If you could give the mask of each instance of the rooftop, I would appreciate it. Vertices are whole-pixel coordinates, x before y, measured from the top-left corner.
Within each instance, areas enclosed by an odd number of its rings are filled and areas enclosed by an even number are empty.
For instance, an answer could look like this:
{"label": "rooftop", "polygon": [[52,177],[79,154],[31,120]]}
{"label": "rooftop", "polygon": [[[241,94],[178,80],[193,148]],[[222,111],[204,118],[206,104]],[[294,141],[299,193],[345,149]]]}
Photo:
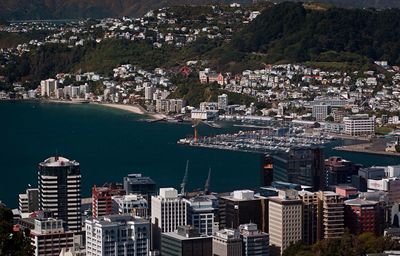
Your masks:
{"label": "rooftop", "polygon": [[155,182],[149,177],[143,177],[142,174],[128,174],[128,176],[123,179],[131,184],[155,184]]}
{"label": "rooftop", "polygon": [[111,226],[120,224],[124,224],[128,222],[143,223],[148,223],[148,220],[143,219],[141,218],[126,214],[124,215],[114,214],[116,215],[110,215],[104,216],[99,219],[97,219],[89,218],[87,221],[95,223],[96,225],[103,226]]}
{"label": "rooftop", "polygon": [[40,163],[40,165],[48,167],[52,167],[71,166],[79,166],[79,163],[74,160],[72,160],[72,161],[66,158],[58,156],[54,156],[47,159]]}
{"label": "rooftop", "polygon": [[357,198],[355,199],[346,200],[344,203],[347,205],[354,206],[372,206],[378,204],[378,202],[376,201],[372,201],[359,198]]}

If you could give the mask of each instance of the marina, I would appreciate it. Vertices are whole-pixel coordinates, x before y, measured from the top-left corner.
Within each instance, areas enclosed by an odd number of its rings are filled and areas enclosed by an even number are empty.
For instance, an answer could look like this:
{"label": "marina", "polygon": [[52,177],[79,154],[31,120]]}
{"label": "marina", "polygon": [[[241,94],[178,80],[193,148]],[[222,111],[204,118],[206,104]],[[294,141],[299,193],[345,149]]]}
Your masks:
{"label": "marina", "polygon": [[250,131],[240,131],[236,133],[228,134],[223,134],[212,136],[197,137],[180,139],[177,143],[183,145],[198,147],[218,149],[245,152],[261,153],[282,152],[288,152],[293,147],[303,147],[322,146],[331,140],[333,137],[325,136],[316,136],[303,133],[297,133],[283,132],[278,129],[262,129],[264,130]]}

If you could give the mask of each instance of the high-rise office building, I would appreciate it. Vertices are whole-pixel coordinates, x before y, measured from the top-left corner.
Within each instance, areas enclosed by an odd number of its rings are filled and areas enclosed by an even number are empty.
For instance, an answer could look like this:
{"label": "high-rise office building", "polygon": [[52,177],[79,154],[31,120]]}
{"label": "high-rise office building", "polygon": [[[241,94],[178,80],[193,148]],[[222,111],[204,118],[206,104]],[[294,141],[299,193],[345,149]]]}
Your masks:
{"label": "high-rise office building", "polygon": [[188,211],[188,223],[198,230],[199,233],[203,235],[208,235],[210,236],[219,229],[219,224],[217,219],[218,213],[218,200],[215,196],[211,195],[199,195],[186,200],[189,206]]}
{"label": "high-rise office building", "polygon": [[160,241],[161,233],[170,232],[174,232],[178,226],[183,226],[187,225],[188,205],[187,201],[178,195],[178,191],[173,188],[160,188],[158,196],[152,196],[151,205],[151,216],[153,228],[153,238],[152,240],[154,249],[160,249]]}
{"label": "high-rise office building", "polygon": [[212,255],[212,237],[208,236],[201,236],[197,231],[197,230],[190,226],[179,226],[175,232],[169,232],[161,234],[161,256],[208,256]]}
{"label": "high-rise office building", "polygon": [[360,234],[366,232],[370,232],[379,235],[378,230],[378,222],[379,224],[378,217],[378,201],[370,201],[359,198],[348,200],[344,201],[345,207],[345,226],[354,234]]}
{"label": "high-rise office building", "polygon": [[302,190],[298,192],[299,197],[302,201],[303,205],[302,222],[302,239],[303,243],[311,245],[317,241],[317,197],[316,193]]}
{"label": "high-rise office building", "polygon": [[312,186],[315,191],[319,190],[324,185],[324,156],[322,147],[316,146],[311,147],[299,147],[291,148],[289,152],[274,154],[273,159],[273,176],[274,181],[280,181],[294,183],[308,186]]}
{"label": "high-rise office building", "polygon": [[59,219],[49,218],[39,218],[35,220],[34,228],[30,234],[32,247],[34,248],[34,256],[59,256],[62,249],[68,249],[74,247],[74,233],[65,229],[63,220]]}
{"label": "high-rise office building", "polygon": [[86,239],[86,256],[145,256],[149,255],[150,235],[150,225],[149,221],[138,217],[134,217],[130,215],[110,215],[108,216],[104,216],[99,219],[94,219],[90,218],[85,221]]}
{"label": "high-rise office building", "polygon": [[104,186],[100,187],[94,186],[92,189],[92,215],[94,218],[98,218],[102,216],[109,215],[113,214],[112,203],[112,198],[113,196],[124,195],[125,191],[122,186],[123,185],[119,186],[116,184],[105,184]]}
{"label": "high-rise office building", "polygon": [[339,238],[343,235],[344,231],[344,200],[341,196],[336,193],[329,191],[318,191],[317,194],[317,232],[317,240]]}
{"label": "high-rise office building", "polygon": [[242,238],[243,243],[242,248],[242,256],[270,256],[269,245],[269,235],[258,230],[257,225],[253,223],[243,224],[239,226],[239,230]]}
{"label": "high-rise office building", "polygon": [[239,230],[235,229],[223,229],[216,232],[215,233],[213,237],[213,251],[212,255],[215,256],[242,256],[242,239],[240,235]]}
{"label": "high-rise office building", "polygon": [[47,159],[39,164],[38,177],[39,201],[39,209],[46,211],[51,211],[54,213],[54,217],[63,220],[71,231],[77,232],[81,232],[81,181],[80,166],[78,162],[61,157],[56,156]]}
{"label": "high-rise office building", "polygon": [[219,196],[219,212],[220,228],[238,228],[240,224],[244,224],[252,222],[257,224],[260,229],[265,232],[268,230],[268,203],[266,198],[262,197],[257,197],[254,195],[254,191],[248,190],[239,190],[235,191],[228,196]]}
{"label": "high-rise office building", "polygon": [[40,210],[39,209],[39,189],[35,188],[28,188],[25,193],[21,194],[19,194],[19,209],[20,213],[29,213]]}
{"label": "high-rise office building", "polygon": [[113,213],[118,214],[130,214],[136,216],[138,216],[144,218],[148,218],[149,212],[148,201],[143,197],[144,196],[131,194],[132,195],[114,196],[112,198],[113,204],[112,202]]}
{"label": "high-rise office building", "polygon": [[301,241],[303,232],[302,217],[302,201],[298,197],[298,192],[295,190],[280,190],[278,196],[272,197],[269,198],[269,227],[270,245],[274,246],[276,252],[282,254],[285,249],[292,243],[296,243],[297,241]]}

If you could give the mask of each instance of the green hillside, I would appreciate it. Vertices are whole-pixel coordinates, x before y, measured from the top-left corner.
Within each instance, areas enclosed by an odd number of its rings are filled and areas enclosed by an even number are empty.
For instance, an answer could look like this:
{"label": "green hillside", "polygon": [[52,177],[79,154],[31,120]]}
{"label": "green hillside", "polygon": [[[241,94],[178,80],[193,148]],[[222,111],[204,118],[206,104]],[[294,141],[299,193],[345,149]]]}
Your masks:
{"label": "green hillside", "polygon": [[400,10],[394,9],[379,11],[373,10],[329,8],[325,10],[313,10],[304,8],[303,4],[285,2],[266,10],[234,37],[233,44],[234,48],[244,53],[257,52],[265,53],[270,62],[284,61],[297,62],[311,61],[324,62],[346,62],[365,63],[365,57],[375,60],[380,59],[388,60],[391,64],[400,64],[400,41],[398,36],[400,32]]}

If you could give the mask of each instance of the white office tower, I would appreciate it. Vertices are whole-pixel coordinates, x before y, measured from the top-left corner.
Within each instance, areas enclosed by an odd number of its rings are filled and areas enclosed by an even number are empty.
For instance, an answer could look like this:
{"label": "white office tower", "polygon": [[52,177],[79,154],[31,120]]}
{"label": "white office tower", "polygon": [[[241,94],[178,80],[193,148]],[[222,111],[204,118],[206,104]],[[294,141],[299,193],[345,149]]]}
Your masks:
{"label": "white office tower", "polygon": [[160,249],[160,243],[161,233],[168,232],[174,232],[178,226],[183,226],[187,225],[187,218],[188,206],[187,202],[180,197],[177,190],[173,188],[160,188],[158,196],[152,196],[151,203],[151,214],[153,229],[153,245],[154,249]]}
{"label": "white office tower", "polygon": [[269,206],[269,228],[270,244],[273,245],[279,249],[281,254],[291,243],[295,243],[302,239],[302,201],[298,198],[298,194],[296,190],[280,190],[279,195],[274,197],[270,197]]}
{"label": "white office tower", "polygon": [[132,195],[114,196],[112,198],[112,207],[113,213],[122,214],[130,214],[134,216],[138,216],[143,218],[147,218],[148,216],[148,203],[146,199],[144,199],[144,197],[140,195],[130,194]]}
{"label": "white office tower", "polygon": [[213,237],[213,255],[216,256],[242,256],[242,239],[238,230],[234,229],[223,229],[216,232],[215,233]]}
{"label": "white office tower", "polygon": [[239,230],[242,237],[243,243],[243,251],[242,256],[270,256],[269,247],[269,235],[258,230],[257,225],[258,224],[250,223],[248,224],[243,224],[239,226]]}
{"label": "white office tower", "polygon": [[218,205],[218,200],[215,196],[211,195],[200,195],[186,200],[189,206],[188,213],[189,218],[188,223],[194,227],[199,233],[203,235],[207,235],[212,236],[219,228],[219,223],[215,220],[217,219]]}
{"label": "white office tower", "polygon": [[77,232],[81,232],[81,181],[80,166],[78,162],[61,157],[56,156],[47,159],[39,164],[38,177],[39,201],[39,206],[40,210],[49,211],[53,212],[55,218],[64,220],[70,230]]}
{"label": "white office tower", "polygon": [[74,247],[74,235],[72,231],[68,231],[64,229],[62,220],[55,219],[51,218],[45,218],[41,219],[35,219],[35,228],[31,231],[30,235],[31,239],[31,243],[34,249],[34,256],[58,256],[62,249],[69,249]]}
{"label": "white office tower", "polygon": [[95,219],[91,218],[85,221],[86,235],[86,256],[145,256],[149,255],[150,233],[150,225],[149,221],[138,217],[134,217],[130,215],[110,215]]}

